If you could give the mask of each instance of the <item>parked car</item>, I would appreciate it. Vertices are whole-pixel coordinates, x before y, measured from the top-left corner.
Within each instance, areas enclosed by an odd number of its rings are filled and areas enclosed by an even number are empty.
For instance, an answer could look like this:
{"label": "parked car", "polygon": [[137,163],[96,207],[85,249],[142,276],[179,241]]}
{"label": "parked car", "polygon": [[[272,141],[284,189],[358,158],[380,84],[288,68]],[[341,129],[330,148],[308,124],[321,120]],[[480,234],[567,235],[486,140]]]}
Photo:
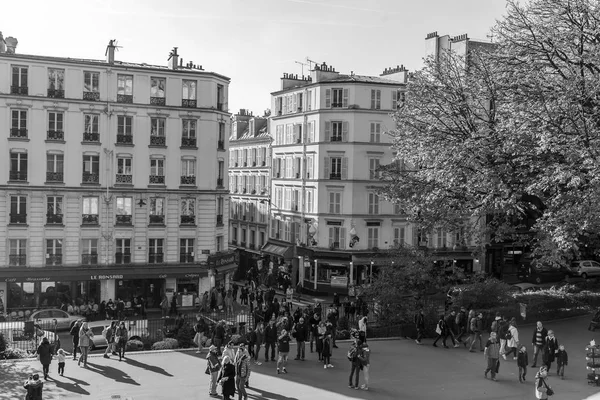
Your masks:
{"label": "parked car", "polygon": [[72,323],[83,317],[79,316],[70,314],[65,311],[58,309],[44,309],[33,312],[28,319],[41,325],[46,328],[52,327],[55,319],[57,325],[56,330],[69,330]]}
{"label": "parked car", "polygon": [[600,276],[600,265],[597,261],[591,260],[582,260],[580,261],[575,261],[571,263],[569,274],[571,276],[580,277],[586,279],[589,277],[596,277]]}
{"label": "parked car", "polygon": [[4,337],[7,343],[7,347],[18,348],[24,350],[35,350],[45,336],[47,337],[50,343],[54,344],[58,337],[55,333],[44,329],[30,321],[13,321],[0,323],[0,332]]}
{"label": "parked car", "polygon": [[565,279],[566,274],[563,269],[549,266],[534,264],[536,265],[526,264],[522,264],[518,271],[518,278],[523,282],[529,282],[537,284],[544,282],[557,282]]}
{"label": "parked car", "polygon": [[[102,333],[105,327],[110,325],[112,321],[110,320],[104,320],[102,321],[98,321],[88,322],[88,326],[94,335],[91,342],[90,349],[91,351],[95,348],[103,348],[107,346],[107,342]],[[150,336],[147,327],[147,320],[139,320],[137,321],[126,321],[128,332],[129,340],[142,340],[140,338]]]}

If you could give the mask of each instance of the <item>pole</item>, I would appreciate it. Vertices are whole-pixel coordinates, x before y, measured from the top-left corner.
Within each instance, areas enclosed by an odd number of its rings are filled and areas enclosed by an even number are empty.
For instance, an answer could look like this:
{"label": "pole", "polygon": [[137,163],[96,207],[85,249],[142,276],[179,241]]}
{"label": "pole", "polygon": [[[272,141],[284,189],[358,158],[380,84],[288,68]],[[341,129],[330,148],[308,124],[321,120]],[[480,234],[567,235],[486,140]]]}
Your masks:
{"label": "pole", "polygon": [[372,260],[370,263],[370,272],[369,283],[372,283],[372,279],[373,267],[374,262]]}
{"label": "pole", "polygon": [[352,260],[349,264],[349,288],[351,285],[352,287],[354,283],[353,276],[354,269],[353,268],[353,264]]}
{"label": "pole", "polygon": [[315,266],[314,283],[314,289],[316,292],[317,288],[317,284],[318,266],[318,260],[315,260],[314,262]]}

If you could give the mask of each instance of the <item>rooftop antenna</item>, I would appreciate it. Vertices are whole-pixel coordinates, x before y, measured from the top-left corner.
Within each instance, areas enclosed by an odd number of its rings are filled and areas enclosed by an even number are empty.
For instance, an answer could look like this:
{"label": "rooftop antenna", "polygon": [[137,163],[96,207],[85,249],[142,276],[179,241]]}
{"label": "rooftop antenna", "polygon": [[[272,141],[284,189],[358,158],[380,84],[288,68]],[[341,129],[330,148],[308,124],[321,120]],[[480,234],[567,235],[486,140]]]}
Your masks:
{"label": "rooftop antenna", "polygon": [[295,61],[296,64],[300,64],[301,65],[302,77],[304,77],[304,67],[308,65],[308,64],[298,61]]}
{"label": "rooftop antenna", "polygon": [[108,43],[107,49],[105,53],[105,55],[108,54],[108,48],[112,47],[116,50],[118,51],[119,48],[122,48],[122,46],[118,46],[117,44],[117,40],[115,39],[111,39],[113,40],[109,40],[109,45]]}

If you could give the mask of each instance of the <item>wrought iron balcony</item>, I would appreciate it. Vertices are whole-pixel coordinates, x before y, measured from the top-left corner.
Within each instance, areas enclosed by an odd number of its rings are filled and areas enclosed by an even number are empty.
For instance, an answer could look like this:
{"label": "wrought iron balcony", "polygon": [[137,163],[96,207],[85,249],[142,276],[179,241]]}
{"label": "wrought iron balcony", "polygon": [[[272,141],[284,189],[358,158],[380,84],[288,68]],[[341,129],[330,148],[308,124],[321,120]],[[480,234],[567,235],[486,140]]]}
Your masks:
{"label": "wrought iron balcony", "polygon": [[94,101],[98,101],[100,98],[100,93],[98,92],[85,92],[84,90],[83,95],[83,100]]}
{"label": "wrought iron balcony", "polygon": [[127,215],[120,214],[116,215],[116,224],[119,225],[131,225],[132,223],[132,215]]}
{"label": "wrought iron balcony", "polygon": [[47,133],[47,139],[50,140],[57,140],[61,141],[64,140],[64,131],[60,131],[48,130]]}
{"label": "wrought iron balcony", "polygon": [[116,141],[119,144],[133,144],[133,135],[129,134],[117,134]]}
{"label": "wrought iron balcony", "polygon": [[330,179],[335,180],[341,180],[341,174],[331,173],[330,175]]}
{"label": "wrought iron balcony", "polygon": [[120,174],[116,174],[116,178],[115,182],[119,184],[132,184],[132,175]]}
{"label": "wrought iron balcony", "polygon": [[130,264],[131,262],[131,254],[129,253],[115,253],[115,263],[118,264]]}
{"label": "wrought iron balcony", "polygon": [[60,89],[48,89],[47,92],[47,97],[56,98],[64,98],[65,95],[64,90]]}
{"label": "wrought iron balcony", "polygon": [[23,213],[22,214],[10,213],[10,218],[9,223],[12,224],[26,224],[27,222],[27,214]]}
{"label": "wrought iron balcony", "polygon": [[62,254],[46,254],[46,265],[50,265],[54,266],[58,265],[62,265]]}
{"label": "wrought iron balcony", "polygon": [[183,225],[194,225],[195,223],[195,215],[181,215],[180,218],[180,223]]}
{"label": "wrought iron balcony", "polygon": [[27,138],[28,134],[28,130],[25,128],[11,128],[10,131],[10,137],[13,138]]}
{"label": "wrought iron balcony", "polygon": [[194,176],[181,176],[180,179],[180,184],[183,185],[195,185],[196,183],[196,177]]}
{"label": "wrought iron balcony", "polygon": [[150,264],[160,264],[164,262],[164,254],[162,253],[151,253],[150,255],[149,253],[148,262]]}
{"label": "wrought iron balcony", "polygon": [[182,147],[191,148],[195,148],[196,146],[197,141],[195,137],[182,137],[181,146]]}
{"label": "wrought iron balcony", "polygon": [[166,144],[166,137],[164,136],[158,136],[152,135],[150,138],[150,145],[155,146],[165,146]]}
{"label": "wrought iron balcony", "polygon": [[98,254],[82,254],[82,265],[97,265],[98,263]]}
{"label": "wrought iron balcony", "polygon": [[150,175],[149,178],[149,183],[152,184],[163,184],[164,186],[165,180],[165,176],[163,175]]}
{"label": "wrought iron balcony", "polygon": [[342,141],[342,137],[340,136],[332,136],[330,139],[331,142]]}
{"label": "wrought iron balcony", "polygon": [[99,173],[94,173],[84,172],[82,175],[82,183],[92,183],[96,184],[99,183]]}
{"label": "wrought iron balcony", "polygon": [[166,102],[166,101],[165,97],[150,97],[150,104],[153,105],[161,106],[165,106]]}
{"label": "wrought iron balcony", "polygon": [[219,140],[218,143],[218,150],[224,150],[224,142],[223,140]]}
{"label": "wrought iron balcony", "polygon": [[341,108],[343,105],[343,103],[335,102],[333,102],[332,105],[333,108]]}
{"label": "wrought iron balcony", "polygon": [[340,242],[332,242],[330,246],[331,249],[339,249],[340,247]]}
{"label": "wrought iron balcony", "polygon": [[9,256],[9,266],[19,266],[21,267],[26,266],[27,257],[26,254],[21,254],[17,255],[11,254]]}
{"label": "wrought iron balcony", "polygon": [[217,187],[222,188],[223,186],[223,180],[222,178],[218,178],[217,181]]}
{"label": "wrought iron balcony", "polygon": [[133,95],[117,94],[117,102],[120,103],[129,103],[129,104],[133,103]]}
{"label": "wrought iron balcony", "polygon": [[194,261],[194,255],[191,253],[181,253],[180,256],[180,263],[193,263]]}
{"label": "wrought iron balcony", "polygon": [[197,106],[197,102],[194,98],[194,100],[190,99],[182,99],[182,107],[191,108],[196,108]]}
{"label": "wrought iron balcony", "polygon": [[10,171],[9,175],[9,179],[12,181],[27,181],[27,171]]}
{"label": "wrought iron balcony", "polygon": [[224,215],[220,214],[216,216],[216,225],[218,226],[222,226],[223,224],[223,216]]}
{"label": "wrought iron balcony", "polygon": [[26,86],[17,86],[13,85],[12,87],[11,85],[11,94],[26,95],[28,95],[28,87]]}
{"label": "wrought iron balcony", "polygon": [[83,135],[83,141],[86,142],[99,142],[99,133],[97,132],[84,132]]}
{"label": "wrought iron balcony", "polygon": [[165,216],[163,215],[150,215],[149,218],[149,223],[151,224],[164,225],[165,221]]}
{"label": "wrought iron balcony", "polygon": [[99,221],[99,215],[97,214],[82,214],[82,224],[87,225],[97,225]]}
{"label": "wrought iron balcony", "polygon": [[48,213],[47,216],[46,223],[49,224],[63,224],[63,214],[60,214],[56,213],[52,214]]}
{"label": "wrought iron balcony", "polygon": [[46,175],[46,181],[49,182],[63,182],[64,177],[64,173],[62,172],[47,172]]}

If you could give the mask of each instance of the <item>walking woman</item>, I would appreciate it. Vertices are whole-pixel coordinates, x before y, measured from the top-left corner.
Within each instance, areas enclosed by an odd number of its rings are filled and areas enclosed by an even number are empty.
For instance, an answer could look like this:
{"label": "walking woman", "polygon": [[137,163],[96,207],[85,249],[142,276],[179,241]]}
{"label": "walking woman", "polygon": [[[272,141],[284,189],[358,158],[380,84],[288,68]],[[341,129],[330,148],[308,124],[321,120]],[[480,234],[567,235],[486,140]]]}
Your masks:
{"label": "walking woman", "polygon": [[78,362],[78,366],[80,366],[83,360],[84,368],[87,368],[87,359],[89,351],[90,342],[93,337],[94,336],[92,332],[89,328],[87,322],[83,322],[81,328],[79,332],[79,347],[81,351],[81,355]]}
{"label": "walking woman", "polygon": [[506,347],[508,349],[502,357],[506,360],[508,356],[512,353],[513,355],[513,359],[517,361],[517,349],[519,342],[519,336],[518,331],[516,325],[516,319],[512,318],[509,324],[509,328],[506,336],[507,338],[507,343]]}
{"label": "walking woman", "polygon": [[121,321],[118,328],[116,329],[115,336],[115,342],[118,350],[119,360],[120,362],[125,356],[125,349],[128,338],[128,332],[125,326],[125,322]]}
{"label": "walking woman", "polygon": [[38,357],[43,369],[44,379],[47,380],[48,378],[49,368],[51,363],[52,357],[52,348],[49,342],[47,337],[44,337],[42,341],[37,350]]}

